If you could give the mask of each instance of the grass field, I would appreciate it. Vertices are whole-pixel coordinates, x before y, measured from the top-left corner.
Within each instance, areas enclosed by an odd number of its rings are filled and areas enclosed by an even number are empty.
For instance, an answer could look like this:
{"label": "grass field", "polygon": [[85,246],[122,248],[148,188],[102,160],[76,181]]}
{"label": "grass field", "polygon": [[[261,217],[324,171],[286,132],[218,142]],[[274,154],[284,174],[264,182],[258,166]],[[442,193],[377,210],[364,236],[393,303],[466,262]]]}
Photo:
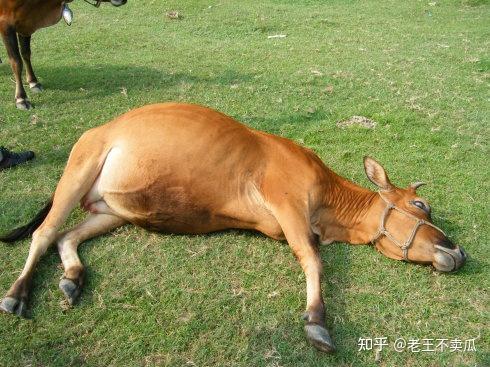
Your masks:
{"label": "grass field", "polygon": [[[368,153],[384,164],[393,182],[403,187],[418,179],[429,184],[420,191],[433,205],[435,222],[468,251],[470,258],[459,273],[440,275],[430,268],[389,260],[368,246],[329,245],[320,249],[325,267],[323,282],[328,327],[339,351],[332,356],[317,352],[304,338],[302,315],[306,296],[304,275],[287,245],[254,233],[235,231],[199,236],[160,235],[129,226],[84,244],[78,251],[87,268],[86,283],[79,304],[68,310],[57,285],[62,272],[58,253],[52,248],[38,265],[29,307],[30,320],[0,314],[0,366],[458,366],[489,366],[489,141],[490,4],[486,1],[314,1],[178,1],[132,0],[119,9],[106,5],[97,10],[78,0],[72,4],[76,19],[70,28],[62,23],[34,34],[33,65],[46,91],[30,98],[36,108],[28,113],[15,110],[9,64],[0,64],[0,144],[16,150],[35,149],[39,157],[30,164],[0,173],[0,232],[28,221],[50,196],[62,172],[69,151],[82,132],[135,107],[154,102],[175,100],[204,104],[228,114],[253,127],[287,137],[313,149],[336,172],[367,187],[361,158]],[[391,344],[398,338],[475,339],[476,352],[395,352]],[[14,246],[0,246],[0,295],[6,292],[21,270],[27,255],[29,240]],[[390,343],[376,359],[375,351],[358,351],[359,337],[387,337]],[[336,122],[357,114],[378,122],[374,130],[361,127],[338,128]],[[164,14],[177,9],[183,17],[173,21]],[[77,209],[68,224],[79,222],[84,214]],[[0,57],[6,62],[6,53],[2,47]],[[286,38],[267,38],[282,33]]]}

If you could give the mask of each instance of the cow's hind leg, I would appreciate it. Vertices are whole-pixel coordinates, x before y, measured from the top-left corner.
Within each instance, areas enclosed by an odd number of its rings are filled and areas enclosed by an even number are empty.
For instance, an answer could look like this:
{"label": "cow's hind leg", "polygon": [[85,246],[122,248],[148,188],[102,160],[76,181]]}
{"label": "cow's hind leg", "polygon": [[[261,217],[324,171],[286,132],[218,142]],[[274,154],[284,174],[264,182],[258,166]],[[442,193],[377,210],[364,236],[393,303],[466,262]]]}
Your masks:
{"label": "cow's hind leg", "polygon": [[125,220],[117,216],[108,214],[90,214],[86,220],[74,228],[63,233],[58,240],[58,249],[65,270],[64,275],[60,282],[59,287],[64,294],[70,305],[74,304],[80,294],[84,278],[84,268],[77,252],[78,245],[91,238],[101,235],[125,224]]}
{"label": "cow's hind leg", "polygon": [[44,221],[33,234],[29,254],[22,272],[7,293],[5,298],[0,303],[0,311],[11,313],[23,316],[25,310],[32,277],[34,273],[36,265],[49,246],[54,243],[59,236],[59,230],[71,212],[93,185],[105,160],[104,145],[95,143],[93,133],[87,132],[77,142],[72,151],[63,175],[54,193],[52,206]]}
{"label": "cow's hind leg", "polygon": [[21,274],[13,284],[5,296],[0,303],[0,311],[19,315],[24,317],[32,279],[36,265],[41,257],[55,240],[57,232],[56,228],[45,228],[34,232],[27,260]]}
{"label": "cow's hind leg", "polygon": [[26,69],[26,77],[30,88],[33,93],[40,93],[43,89],[42,85],[38,81],[33,69],[31,62],[31,36],[25,36],[18,34],[18,38],[20,49],[21,55],[25,65]]}

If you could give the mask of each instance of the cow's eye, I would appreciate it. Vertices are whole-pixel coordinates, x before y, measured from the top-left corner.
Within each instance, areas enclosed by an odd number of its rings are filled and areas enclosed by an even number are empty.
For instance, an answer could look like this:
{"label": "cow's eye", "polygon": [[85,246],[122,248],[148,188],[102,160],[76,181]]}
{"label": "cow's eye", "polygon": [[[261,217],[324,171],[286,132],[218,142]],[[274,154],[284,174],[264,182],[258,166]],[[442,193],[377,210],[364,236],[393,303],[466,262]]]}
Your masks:
{"label": "cow's eye", "polygon": [[411,202],[412,204],[413,205],[417,207],[427,213],[431,212],[430,211],[430,208],[423,202],[419,200],[415,200]]}

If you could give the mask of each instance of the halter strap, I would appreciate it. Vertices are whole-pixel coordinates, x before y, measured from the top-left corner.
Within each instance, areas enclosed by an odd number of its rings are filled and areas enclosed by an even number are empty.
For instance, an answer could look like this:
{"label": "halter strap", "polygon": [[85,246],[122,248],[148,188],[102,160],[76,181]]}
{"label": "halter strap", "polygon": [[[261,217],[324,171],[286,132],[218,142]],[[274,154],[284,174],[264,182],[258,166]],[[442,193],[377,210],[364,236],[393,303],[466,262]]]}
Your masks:
{"label": "halter strap", "polygon": [[100,5],[102,1],[103,0],[94,0],[94,2],[92,2],[88,0],[83,0],[87,3],[93,6],[98,8]]}
{"label": "halter strap", "polygon": [[[408,262],[408,250],[412,244],[417,232],[421,225],[428,225],[432,227],[440,232],[445,236],[445,234],[440,228],[429,222],[419,218],[412,214],[398,207],[394,204],[388,200],[379,192],[378,193],[382,200],[387,204],[384,210],[381,215],[380,220],[380,224],[378,230],[371,241],[374,244],[377,240],[383,236],[387,237],[390,240],[399,247],[401,248],[403,255],[403,260]],[[386,221],[391,210],[395,210],[403,214],[416,222],[407,240],[403,243],[399,242],[385,227]]]}

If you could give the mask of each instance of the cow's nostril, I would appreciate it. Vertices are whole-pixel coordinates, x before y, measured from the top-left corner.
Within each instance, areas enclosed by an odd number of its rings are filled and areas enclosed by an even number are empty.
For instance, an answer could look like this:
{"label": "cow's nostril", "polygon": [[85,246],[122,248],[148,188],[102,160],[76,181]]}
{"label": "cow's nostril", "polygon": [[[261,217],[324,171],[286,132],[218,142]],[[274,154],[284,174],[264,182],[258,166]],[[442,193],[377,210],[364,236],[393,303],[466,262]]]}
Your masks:
{"label": "cow's nostril", "polygon": [[466,260],[467,256],[466,252],[462,249],[464,248],[459,247],[460,252],[462,256],[463,260]]}

